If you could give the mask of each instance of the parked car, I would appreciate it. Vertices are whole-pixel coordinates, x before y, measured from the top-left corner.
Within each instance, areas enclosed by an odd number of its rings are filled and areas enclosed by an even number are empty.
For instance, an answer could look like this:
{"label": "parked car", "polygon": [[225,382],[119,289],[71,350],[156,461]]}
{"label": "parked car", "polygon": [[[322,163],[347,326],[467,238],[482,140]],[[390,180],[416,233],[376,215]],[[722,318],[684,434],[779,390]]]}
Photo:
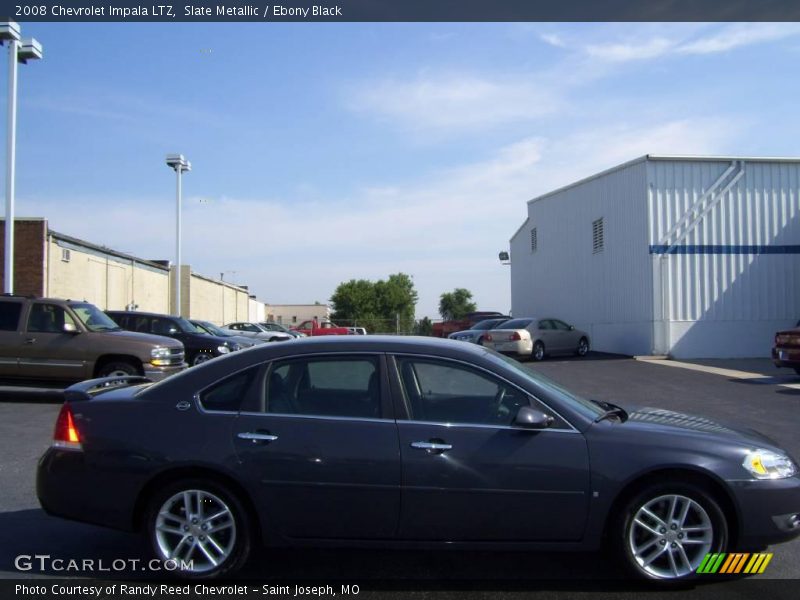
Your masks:
{"label": "parked car", "polygon": [[367,335],[367,331],[366,328],[362,327],[353,326],[347,328],[350,334],[357,335]]}
{"label": "parked car", "polygon": [[433,323],[431,333],[435,337],[447,337],[452,333],[471,329],[477,323],[483,320],[491,318],[499,318],[504,317],[508,319],[511,316],[495,311],[475,311],[469,313],[462,319],[456,319]]}
{"label": "parked car", "polygon": [[229,331],[235,334],[250,337],[268,342],[285,341],[295,339],[296,336],[284,332],[271,330],[264,327],[257,323],[247,322],[235,322],[224,325],[224,329]]}
{"label": "parked car", "polygon": [[258,322],[261,327],[269,331],[279,331],[290,335],[297,338],[306,337],[305,334],[292,330],[286,327],[281,324],[270,321]]}
{"label": "parked car", "polygon": [[97,307],[87,302],[47,298],[33,298],[3,294],[0,298],[0,379],[61,383],[69,383],[99,377],[115,375],[143,375],[153,380],[159,380],[185,369],[183,345],[178,341],[163,337],[123,331]]}
{"label": "parked car", "polygon": [[520,357],[530,357],[537,361],[543,360],[546,355],[559,354],[576,354],[583,357],[588,353],[590,346],[590,339],[588,334],[560,320],[551,318],[547,319],[520,318],[509,320],[498,328],[485,334],[483,344],[488,347],[498,351]]}
{"label": "parked car", "polygon": [[318,320],[314,319],[301,322],[298,326],[291,328],[297,332],[302,333],[309,337],[333,335],[352,335],[352,332],[346,327],[341,327],[330,321],[326,320]]}
{"label": "parked car", "polygon": [[229,341],[237,343],[241,349],[249,348],[260,343],[264,343],[263,341],[252,337],[243,336],[234,334],[219,327],[208,321],[191,319],[188,321],[197,328],[208,334],[219,337],[228,339]]}
{"label": "parked car", "polygon": [[447,337],[450,339],[474,343],[482,345],[485,332],[499,327],[504,323],[511,319],[507,317],[486,319],[475,324],[469,329],[452,333]]}
{"label": "parked car", "polygon": [[171,337],[181,342],[185,346],[186,360],[191,365],[197,365],[216,357],[241,349],[239,344],[226,338],[209,335],[193,325],[186,318],[163,314],[132,311],[107,311],[108,315],[121,327],[126,330]]}
{"label": "parked car", "polygon": [[778,367],[782,367],[793,368],[798,375],[800,375],[800,321],[795,328],[777,332],[775,336],[775,341],[772,353],[773,362]]}
{"label": "parked car", "polygon": [[304,339],[290,344],[266,344],[216,360],[153,385],[135,377],[84,382],[67,389],[51,445],[38,463],[37,495],[48,514],[128,531],[143,531],[156,558],[190,562],[184,577],[228,576],[243,564],[256,541],[273,546],[324,544],[442,548],[597,550],[605,540],[634,575],[667,582],[692,578],[706,555],[788,541],[800,535],[800,479],[796,462],[780,447],[751,429],[724,425],[704,418],[652,408],[635,409],[580,397],[511,359],[476,345],[432,338],[369,335]]}

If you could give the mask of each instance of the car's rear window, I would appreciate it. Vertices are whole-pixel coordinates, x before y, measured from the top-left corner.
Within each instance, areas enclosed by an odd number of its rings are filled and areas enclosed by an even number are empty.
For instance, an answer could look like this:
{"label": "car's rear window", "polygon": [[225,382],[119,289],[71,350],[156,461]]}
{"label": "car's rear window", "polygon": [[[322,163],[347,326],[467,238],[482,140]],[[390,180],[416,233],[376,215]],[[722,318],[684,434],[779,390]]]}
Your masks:
{"label": "car's rear window", "polygon": [[534,319],[513,319],[501,325],[500,329],[523,329],[527,327]]}
{"label": "car's rear window", "polygon": [[18,328],[22,305],[20,302],[0,302],[0,331],[16,331]]}

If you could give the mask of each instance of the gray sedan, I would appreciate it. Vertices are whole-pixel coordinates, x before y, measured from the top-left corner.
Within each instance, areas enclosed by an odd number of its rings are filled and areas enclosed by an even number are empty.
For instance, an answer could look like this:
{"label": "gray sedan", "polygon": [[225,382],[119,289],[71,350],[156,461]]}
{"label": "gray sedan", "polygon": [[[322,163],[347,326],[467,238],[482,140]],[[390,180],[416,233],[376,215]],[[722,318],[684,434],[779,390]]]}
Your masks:
{"label": "gray sedan", "polygon": [[454,340],[465,341],[482,345],[484,336],[486,331],[500,327],[500,326],[511,319],[507,317],[482,320],[474,325],[469,329],[452,333],[447,337]]}
{"label": "gray sedan", "polygon": [[584,357],[590,349],[590,339],[588,334],[560,320],[551,318],[542,319],[530,318],[520,318],[508,321],[499,328],[488,333],[484,337],[483,345],[501,352],[521,357],[530,357],[537,361],[543,360],[546,355],[555,354],[576,354]]}
{"label": "gray sedan", "polygon": [[357,335],[311,338],[287,344],[265,344],[220,358],[153,384],[139,376],[91,380],[67,388],[50,447],[38,463],[37,492],[43,509],[51,515],[146,534],[154,559],[171,562],[184,578],[227,577],[244,564],[257,542],[279,547],[303,545],[389,547],[595,551],[606,545],[635,576],[666,583],[692,579],[707,562],[707,556],[767,546],[800,536],[800,479],[796,462],[782,449],[752,429],[655,408],[627,407],[579,397],[516,361],[479,346],[434,338]]}

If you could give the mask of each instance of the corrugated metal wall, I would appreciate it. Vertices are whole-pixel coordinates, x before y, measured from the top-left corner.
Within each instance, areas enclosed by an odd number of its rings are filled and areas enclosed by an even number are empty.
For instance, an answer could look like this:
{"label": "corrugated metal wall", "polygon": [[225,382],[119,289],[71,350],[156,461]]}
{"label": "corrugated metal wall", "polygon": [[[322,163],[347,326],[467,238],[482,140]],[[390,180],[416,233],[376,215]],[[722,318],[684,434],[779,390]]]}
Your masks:
{"label": "corrugated metal wall", "polygon": [[[632,354],[649,353],[652,347],[653,322],[651,261],[648,252],[647,167],[643,160],[614,171],[585,181],[530,202],[528,206],[529,220],[511,240],[512,309],[514,316],[550,316],[560,318],[590,332],[594,349]],[[604,246],[602,252],[593,253],[593,221],[603,218]],[[537,228],[537,250],[531,253],[530,229]]]}
{"label": "corrugated metal wall", "polygon": [[664,236],[673,226],[731,165],[731,161],[679,160],[656,159],[647,161],[648,201],[650,212],[649,242],[658,274],[654,275],[655,299],[654,308],[657,336],[659,324],[664,328],[661,347],[677,357],[768,356],[775,330],[793,323],[800,318],[800,255],[795,252],[800,242],[800,164],[793,162],[743,161],[744,174],[684,238],[678,241],[670,254],[659,254]]}

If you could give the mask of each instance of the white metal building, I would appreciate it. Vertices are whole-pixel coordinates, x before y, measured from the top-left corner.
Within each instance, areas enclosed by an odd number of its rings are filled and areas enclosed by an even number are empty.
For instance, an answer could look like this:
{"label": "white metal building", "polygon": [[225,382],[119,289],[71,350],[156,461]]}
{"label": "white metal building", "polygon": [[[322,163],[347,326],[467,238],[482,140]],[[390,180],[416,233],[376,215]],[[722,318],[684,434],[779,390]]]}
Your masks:
{"label": "white metal building", "polygon": [[529,201],[527,219],[510,240],[512,309],[514,316],[557,317],[591,333],[593,349],[634,355],[668,354],[678,358],[769,356],[775,331],[795,324],[800,318],[800,159],[716,157],[684,157],[647,155]]}

